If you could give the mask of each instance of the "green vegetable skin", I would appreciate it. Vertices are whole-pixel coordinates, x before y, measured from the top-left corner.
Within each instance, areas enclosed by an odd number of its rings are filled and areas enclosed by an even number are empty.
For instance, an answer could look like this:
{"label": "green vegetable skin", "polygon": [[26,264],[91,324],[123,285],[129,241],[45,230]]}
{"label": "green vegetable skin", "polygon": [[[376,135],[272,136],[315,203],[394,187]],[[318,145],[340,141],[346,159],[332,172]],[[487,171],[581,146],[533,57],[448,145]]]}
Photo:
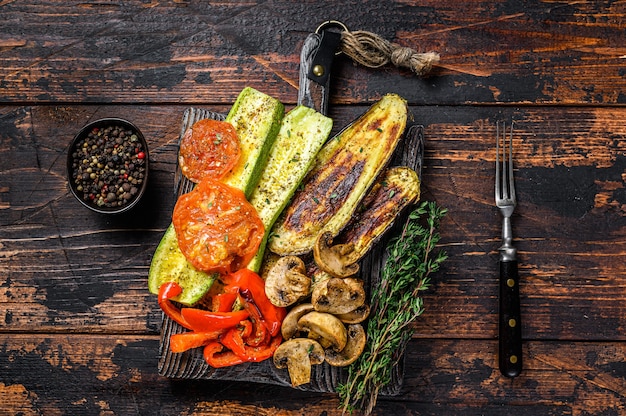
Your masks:
{"label": "green vegetable skin", "polygon": [[284,105],[273,98],[250,87],[246,87],[239,95],[225,120],[233,125],[238,134],[241,148],[241,156],[239,162],[223,180],[226,184],[242,190],[248,199],[259,181],[270,151],[278,134],[284,114]]}
{"label": "green vegetable skin", "polygon": [[[279,130],[284,113],[284,105],[277,100],[247,86],[240,94],[226,118],[236,129],[241,142],[241,161],[226,178],[225,183],[242,190],[248,197],[257,184]],[[156,250],[151,263],[148,279],[149,291],[156,295],[160,286],[165,282],[176,281],[184,290],[175,300],[186,305],[192,305],[201,299],[209,289],[218,275],[205,273],[196,269],[188,262],[179,248],[174,228],[170,225]]]}
{"label": "green vegetable skin", "polygon": [[200,271],[195,268],[188,262],[178,246],[176,234],[173,226],[171,223],[164,235],[153,256],[150,268],[148,282],[149,291],[154,294],[158,294],[159,288],[163,283],[173,281],[178,283],[183,289],[182,293],[174,300],[186,305],[191,305],[197,302],[211,287],[218,274],[211,274]]}
{"label": "green vegetable skin", "polygon": [[313,163],[315,157],[328,137],[332,128],[332,120],[312,109],[304,106],[298,106],[291,110],[284,118],[277,139],[272,148],[266,165],[262,172],[259,182],[249,198],[250,203],[255,207],[265,227],[265,235],[256,256],[247,267],[258,273],[262,263],[265,246],[273,224],[286,205]]}

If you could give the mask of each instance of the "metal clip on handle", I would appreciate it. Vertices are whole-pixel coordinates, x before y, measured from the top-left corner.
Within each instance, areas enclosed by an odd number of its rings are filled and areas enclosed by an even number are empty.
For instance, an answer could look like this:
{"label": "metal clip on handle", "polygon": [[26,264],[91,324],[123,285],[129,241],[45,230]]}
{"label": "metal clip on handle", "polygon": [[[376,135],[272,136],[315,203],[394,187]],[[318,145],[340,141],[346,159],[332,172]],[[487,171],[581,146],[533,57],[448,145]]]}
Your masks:
{"label": "metal clip on handle", "polygon": [[330,93],[330,77],[332,64],[335,58],[339,53],[339,48],[341,40],[341,31],[348,31],[347,27],[343,23],[336,21],[327,21],[318,26],[315,32],[310,34],[306,39],[301,52],[298,103],[314,109],[327,116]]}

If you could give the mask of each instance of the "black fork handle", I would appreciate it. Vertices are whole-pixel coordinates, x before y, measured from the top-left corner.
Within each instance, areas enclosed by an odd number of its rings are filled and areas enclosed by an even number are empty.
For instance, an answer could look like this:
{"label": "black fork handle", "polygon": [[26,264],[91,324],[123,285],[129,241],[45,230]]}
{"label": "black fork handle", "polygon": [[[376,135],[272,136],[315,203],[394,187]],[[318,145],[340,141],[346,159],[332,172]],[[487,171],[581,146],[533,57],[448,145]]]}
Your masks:
{"label": "black fork handle", "polygon": [[516,377],[521,373],[522,367],[522,350],[521,319],[519,285],[518,265],[516,260],[500,260],[500,285],[499,308],[499,367],[502,374],[507,377]]}

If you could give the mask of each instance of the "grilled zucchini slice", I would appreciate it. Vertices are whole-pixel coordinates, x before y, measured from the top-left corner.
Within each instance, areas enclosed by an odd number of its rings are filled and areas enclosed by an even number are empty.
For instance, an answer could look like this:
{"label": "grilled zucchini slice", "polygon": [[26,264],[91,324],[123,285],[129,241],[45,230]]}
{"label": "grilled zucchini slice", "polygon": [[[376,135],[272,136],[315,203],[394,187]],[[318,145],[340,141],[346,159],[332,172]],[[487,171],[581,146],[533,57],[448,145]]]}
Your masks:
{"label": "grilled zucchini slice", "polygon": [[239,162],[222,181],[229,185],[242,190],[248,199],[260,179],[270,151],[278,134],[284,114],[284,105],[274,98],[247,86],[242,90],[225,120],[233,125],[239,136],[241,149],[241,154]]}
{"label": "grilled zucchini slice", "polygon": [[219,274],[215,273],[210,274],[196,269],[186,259],[184,255],[179,249],[176,234],[173,226],[171,223],[156,249],[150,266],[148,282],[149,291],[154,294],[158,294],[161,284],[172,281],[176,282],[183,287],[183,291],[175,300],[186,305],[193,305],[206,294]]}
{"label": "grilled zucchini slice", "polygon": [[250,202],[256,209],[265,227],[265,236],[255,257],[247,267],[258,273],[262,263],[265,246],[273,224],[289,201],[298,186],[310,168],[317,154],[327,139],[332,129],[332,120],[313,109],[303,106],[297,106],[285,115],[279,132],[259,181],[251,194]]}
{"label": "grilled zucchini slice", "polygon": [[370,108],[367,112],[329,141],[320,151],[310,172],[306,177],[301,188],[296,192],[292,201],[273,228],[269,240],[269,249],[278,255],[298,255],[310,252],[320,232],[329,231],[334,236],[348,223],[360,201],[389,160],[395,149],[406,127],[408,109],[406,101],[397,94],[387,94]]}

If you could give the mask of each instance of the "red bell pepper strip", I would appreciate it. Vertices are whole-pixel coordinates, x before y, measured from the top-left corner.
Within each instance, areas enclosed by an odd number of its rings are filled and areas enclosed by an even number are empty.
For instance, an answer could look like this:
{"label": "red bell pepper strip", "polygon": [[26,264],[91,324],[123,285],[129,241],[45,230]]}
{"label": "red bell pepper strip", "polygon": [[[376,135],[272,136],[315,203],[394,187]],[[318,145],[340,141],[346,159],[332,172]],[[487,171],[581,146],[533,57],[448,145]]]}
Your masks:
{"label": "red bell pepper strip", "polygon": [[246,362],[230,350],[225,350],[225,347],[219,342],[215,341],[210,343],[204,347],[203,354],[204,359],[211,367],[220,368],[241,364]]}
{"label": "red bell pepper strip", "polygon": [[248,274],[242,271],[249,269],[243,269],[238,272],[221,275],[221,279],[224,284],[223,292],[228,293],[238,293],[240,287],[247,285]]}
{"label": "red bell pepper strip", "polygon": [[264,345],[256,347],[245,346],[245,352],[248,362],[260,362],[272,357],[274,353],[278,347],[282,342],[282,338],[279,334],[278,336],[271,338],[270,342]]}
{"label": "red bell pepper strip", "polygon": [[252,322],[248,319],[241,321],[240,322],[237,327],[240,331],[241,335],[244,340],[248,338],[252,335],[253,331],[253,326]]}
{"label": "red bell pepper strip", "polygon": [[238,295],[237,293],[221,293],[212,297],[212,310],[215,312],[228,312],[232,311],[233,306]]}
{"label": "red bell pepper strip", "polygon": [[184,327],[188,329],[192,329],[181,314],[181,311],[169,300],[182,293],[182,287],[175,282],[169,282],[162,284],[159,288],[158,303],[163,312],[170,318]]}
{"label": "red bell pepper strip", "polygon": [[212,342],[205,346],[203,352],[203,356],[206,362],[211,366],[215,368],[221,368],[241,364],[245,362],[260,362],[272,357],[274,353],[283,340],[279,335],[272,338],[268,344],[256,347],[244,346],[244,358],[240,357],[234,352],[228,349],[218,341]]}
{"label": "red bell pepper strip", "polygon": [[222,345],[234,352],[240,359],[247,360],[245,344],[240,331],[236,328],[230,328],[224,335],[220,337],[220,341]]}
{"label": "red bell pepper strip", "polygon": [[252,332],[244,339],[246,344],[252,346],[257,346],[269,343],[269,340],[271,336],[257,306],[253,303],[251,299],[246,299],[247,290],[242,293],[244,310],[249,311],[249,318],[252,324]]}
{"label": "red bell pepper strip", "polygon": [[197,332],[209,332],[221,329],[227,329],[235,326],[241,321],[245,319],[249,316],[249,312],[244,310],[229,312],[212,312],[194,308],[183,308],[181,311],[182,318],[187,322],[191,329]]}
{"label": "red bell pepper strip", "polygon": [[206,332],[188,332],[172,335],[170,338],[170,351],[174,353],[180,353],[195,348],[207,345],[209,343],[217,340],[224,333],[223,329],[218,331]]}
{"label": "red bell pepper strip", "polygon": [[238,288],[243,297],[243,292],[247,290],[249,294],[247,301],[251,299],[258,307],[262,317],[262,321],[270,332],[272,336],[276,336],[280,332],[280,328],[283,320],[287,313],[286,308],[278,307],[272,304],[265,293],[265,282],[258,274],[248,269],[242,269],[234,273],[230,274],[224,278],[227,287],[226,291],[230,291],[234,288]]}

